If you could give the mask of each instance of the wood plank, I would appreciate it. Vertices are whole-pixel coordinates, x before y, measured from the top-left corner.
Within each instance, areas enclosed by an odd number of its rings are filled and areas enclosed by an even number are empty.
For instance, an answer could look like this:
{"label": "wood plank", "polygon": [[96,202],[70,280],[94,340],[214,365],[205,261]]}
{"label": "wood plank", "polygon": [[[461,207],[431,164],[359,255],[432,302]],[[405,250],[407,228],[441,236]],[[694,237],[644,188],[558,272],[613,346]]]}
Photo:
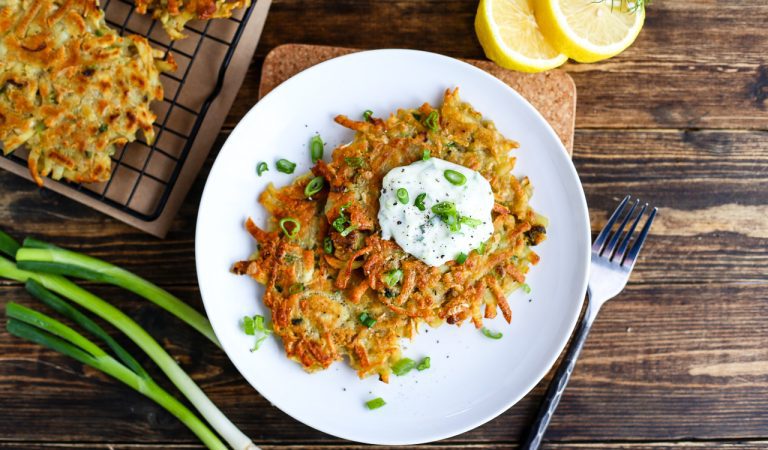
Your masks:
{"label": "wood plank", "polygon": [[[768,322],[768,284],[713,283],[699,289],[686,285],[631,285],[617,300],[608,303],[597,322],[547,436],[556,441],[644,441],[764,437],[768,425],[768,357]],[[2,332],[0,343],[0,441],[86,442],[194,443],[194,437],[175,420],[146,399],[78,363]],[[150,304],[136,301],[115,289],[99,287],[96,291],[124,309],[161,342],[231,419],[260,444],[338,443],[342,442],[302,425],[270,405],[247,385],[224,355],[187,327]],[[500,417],[479,428],[447,441],[455,443],[515,442],[530,423],[546,384],[542,382],[531,394]],[[0,287],[0,309],[7,302],[35,303],[20,287]],[[196,290],[190,287],[179,290],[184,300],[196,297]],[[142,356],[139,360],[155,374],[154,367]]]}
{"label": "wood plank", "polygon": [[[624,132],[612,130],[578,130],[574,161],[584,184],[595,234],[602,227],[609,213],[627,192],[661,207],[661,215],[633,276],[633,281],[665,284],[681,282],[754,281],[764,280],[768,259],[768,223],[764,219],[768,213],[768,133],[732,131],[676,131],[654,130]],[[195,285],[194,248],[194,228],[200,196],[215,150],[198,179],[166,239],[155,239],[48,191],[38,189],[27,182],[7,173],[0,173],[0,185],[5,187],[0,196],[0,219],[3,228],[19,238],[27,233],[49,239],[60,245],[83,251],[121,265],[163,285]],[[228,134],[222,134],[217,142],[220,146]]]}
{"label": "wood plank", "polygon": [[[645,27],[635,44],[623,54],[610,60],[594,64],[569,63],[565,67],[575,79],[579,93],[577,126],[581,128],[737,128],[768,129],[768,65],[760,49],[768,48],[768,35],[764,31],[764,18],[768,13],[768,4],[760,0],[749,0],[726,4],[715,0],[699,1],[694,8],[687,3],[671,0],[658,0],[649,6]],[[354,0],[317,0],[310,2],[299,0],[274,0],[252,68],[225,124],[230,128],[257,100],[257,88],[262,58],[275,46],[289,42],[341,46],[365,49],[386,48],[415,48],[463,58],[485,58],[474,32],[473,24],[477,2],[463,0],[397,1],[362,2]],[[425,29],[424,23],[440,25],[435,29]]]}

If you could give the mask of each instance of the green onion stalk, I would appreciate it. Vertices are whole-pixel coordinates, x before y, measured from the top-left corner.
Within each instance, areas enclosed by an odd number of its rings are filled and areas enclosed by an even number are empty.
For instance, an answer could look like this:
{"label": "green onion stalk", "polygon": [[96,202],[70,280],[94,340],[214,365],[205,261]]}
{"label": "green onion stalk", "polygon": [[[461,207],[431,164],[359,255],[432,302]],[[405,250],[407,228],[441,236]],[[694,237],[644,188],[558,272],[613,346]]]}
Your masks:
{"label": "green onion stalk", "polygon": [[[58,275],[45,274],[21,269],[5,258],[0,257],[0,277],[26,283],[31,280],[89,310],[120,330],[142,349],[158,366],[217,432],[236,450],[256,448],[252,441],[237,428],[210,400],[196,384],[154,338],[149,335],[143,328],[117,308],[65,278]],[[24,249],[19,249],[19,254]]]}
{"label": "green onion stalk", "polygon": [[68,276],[115,285],[128,290],[156,304],[177,317],[201,333],[217,346],[221,347],[209,321],[199,312],[167,291],[148,281],[126,270],[96,258],[58,247],[38,240],[26,238],[22,247],[15,252],[16,263],[20,269]]}
{"label": "green onion stalk", "polygon": [[104,351],[97,345],[73,329],[46,315],[13,302],[6,306],[7,330],[15,336],[26,339],[71,357],[111,376],[154,401],[175,416],[183,423],[210,449],[227,449],[226,445],[217,437],[215,433],[190,410],[156,383],[133,357],[98,325],[80,312],[32,280],[27,283],[27,289],[42,301],[106,342],[122,362],[118,361]]}

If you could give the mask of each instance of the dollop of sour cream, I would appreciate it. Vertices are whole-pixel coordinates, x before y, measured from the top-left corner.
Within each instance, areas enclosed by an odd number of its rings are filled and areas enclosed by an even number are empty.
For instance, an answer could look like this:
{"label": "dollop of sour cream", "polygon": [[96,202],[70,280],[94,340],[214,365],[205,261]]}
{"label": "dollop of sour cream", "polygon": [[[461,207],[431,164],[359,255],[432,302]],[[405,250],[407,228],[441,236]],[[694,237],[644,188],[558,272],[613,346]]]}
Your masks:
{"label": "dollop of sour cream", "polygon": [[[438,266],[455,259],[462,253],[468,255],[490,237],[493,232],[491,212],[494,205],[494,197],[490,184],[480,173],[457,164],[437,158],[428,159],[392,169],[383,179],[378,217],[383,239],[393,239],[402,249],[430,266]],[[448,224],[432,211],[432,207],[439,202],[453,202],[459,216],[475,219],[475,227],[463,223],[458,231],[451,231]],[[467,180],[459,186],[446,179],[445,170],[460,172]],[[421,193],[426,194],[423,200],[424,210],[420,210],[414,203]],[[398,196],[399,188],[407,191],[408,201],[404,204]]]}

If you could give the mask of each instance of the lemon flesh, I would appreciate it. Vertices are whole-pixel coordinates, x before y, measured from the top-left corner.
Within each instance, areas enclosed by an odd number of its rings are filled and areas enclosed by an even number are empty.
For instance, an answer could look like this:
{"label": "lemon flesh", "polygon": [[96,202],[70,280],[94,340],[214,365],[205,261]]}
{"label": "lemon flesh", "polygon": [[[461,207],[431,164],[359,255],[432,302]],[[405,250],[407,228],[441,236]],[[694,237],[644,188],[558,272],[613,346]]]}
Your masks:
{"label": "lemon flesh", "polygon": [[609,58],[623,51],[633,43],[641,30],[645,19],[645,10],[642,5],[633,11],[635,0],[537,0],[535,4],[535,13],[540,27],[555,49],[580,62],[594,62]]}
{"label": "lemon flesh", "polygon": [[534,15],[534,3],[542,0],[481,0],[478,9],[475,22],[476,33],[487,57],[503,67],[526,72],[538,72],[548,70],[559,66],[567,61],[567,56],[558,51],[550,44],[542,33]]}

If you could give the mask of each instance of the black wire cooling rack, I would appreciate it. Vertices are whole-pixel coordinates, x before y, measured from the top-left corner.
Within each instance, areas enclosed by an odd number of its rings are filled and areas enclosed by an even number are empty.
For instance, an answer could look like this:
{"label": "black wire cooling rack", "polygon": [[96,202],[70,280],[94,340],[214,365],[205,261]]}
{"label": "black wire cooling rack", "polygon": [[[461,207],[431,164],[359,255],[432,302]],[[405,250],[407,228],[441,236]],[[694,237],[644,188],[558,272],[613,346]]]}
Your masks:
{"label": "black wire cooling rack", "polygon": [[[161,77],[165,93],[164,101],[152,105],[157,117],[154,125],[156,134],[153,145],[141,138],[118,149],[113,156],[113,172],[109,181],[97,184],[79,184],[46,179],[45,183],[60,183],[143,221],[152,221],[161,215],[210,106],[222,89],[225,75],[257,0],[247,8],[235,11],[232,18],[190,22],[185,27],[186,38],[175,41],[169,40],[160,24],[147,15],[135,14],[133,0],[103,0],[102,4],[108,24],[119,31],[120,35],[135,34],[147,37],[153,47],[173,56],[179,67],[175,73],[163,73]],[[22,166],[27,167],[27,151],[18,151],[4,157]],[[199,92],[203,82],[214,77],[215,83],[209,83]]]}

